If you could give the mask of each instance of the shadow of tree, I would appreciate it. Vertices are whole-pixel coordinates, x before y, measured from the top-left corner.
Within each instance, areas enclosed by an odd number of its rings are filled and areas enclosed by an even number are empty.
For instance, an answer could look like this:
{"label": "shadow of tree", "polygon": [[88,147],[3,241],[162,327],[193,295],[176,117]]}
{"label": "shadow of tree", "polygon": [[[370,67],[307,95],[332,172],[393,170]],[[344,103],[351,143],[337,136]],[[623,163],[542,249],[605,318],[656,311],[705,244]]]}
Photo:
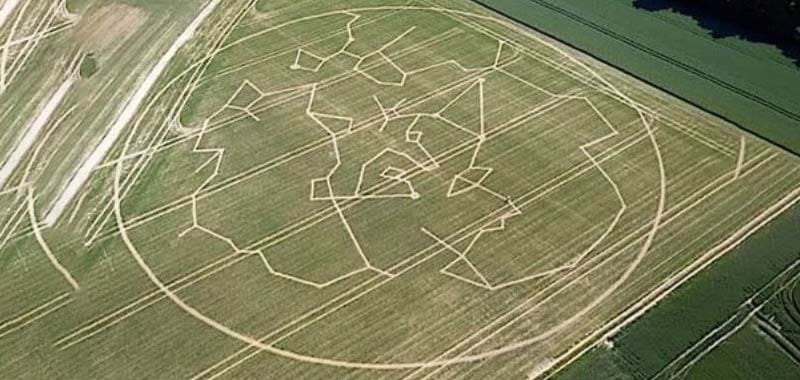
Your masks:
{"label": "shadow of tree", "polygon": [[796,66],[800,69],[800,43],[786,39],[782,39],[754,29],[741,26],[720,17],[704,7],[673,0],[634,0],[633,4],[635,8],[652,11],[670,10],[691,17],[698,22],[699,26],[709,31],[710,36],[715,39],[737,37],[750,42],[770,44],[777,47],[784,56],[792,60]]}

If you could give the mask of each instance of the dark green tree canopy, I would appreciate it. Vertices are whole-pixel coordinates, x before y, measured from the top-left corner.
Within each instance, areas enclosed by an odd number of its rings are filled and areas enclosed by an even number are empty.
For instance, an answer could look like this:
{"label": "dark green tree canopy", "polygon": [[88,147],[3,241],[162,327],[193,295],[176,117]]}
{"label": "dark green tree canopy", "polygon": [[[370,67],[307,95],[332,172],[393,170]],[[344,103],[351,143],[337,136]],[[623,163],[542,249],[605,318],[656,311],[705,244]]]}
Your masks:
{"label": "dark green tree canopy", "polygon": [[778,39],[800,41],[800,0],[679,0],[688,6],[697,5],[711,9],[722,17],[769,34]]}

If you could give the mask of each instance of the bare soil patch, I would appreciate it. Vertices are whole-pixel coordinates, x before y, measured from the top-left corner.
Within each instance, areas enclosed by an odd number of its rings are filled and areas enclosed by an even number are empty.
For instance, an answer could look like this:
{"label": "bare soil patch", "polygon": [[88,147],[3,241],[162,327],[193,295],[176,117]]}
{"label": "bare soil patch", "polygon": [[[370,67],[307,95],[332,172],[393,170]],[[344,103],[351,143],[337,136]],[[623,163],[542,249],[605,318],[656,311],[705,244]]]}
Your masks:
{"label": "bare soil patch", "polygon": [[77,27],[75,36],[84,49],[93,52],[101,52],[109,49],[113,49],[126,41],[136,30],[142,26],[148,17],[145,11],[129,5],[119,4],[113,4],[93,10],[84,16]]}

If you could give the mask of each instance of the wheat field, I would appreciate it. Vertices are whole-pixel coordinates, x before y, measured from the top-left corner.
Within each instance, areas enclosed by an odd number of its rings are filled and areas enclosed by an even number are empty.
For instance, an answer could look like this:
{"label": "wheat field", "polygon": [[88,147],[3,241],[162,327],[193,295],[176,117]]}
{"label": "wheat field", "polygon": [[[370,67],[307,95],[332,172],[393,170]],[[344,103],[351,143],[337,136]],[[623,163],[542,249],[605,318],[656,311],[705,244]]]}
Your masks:
{"label": "wheat field", "polygon": [[56,373],[69,378],[471,378],[514,378],[552,374],[595,344],[613,345],[614,333],[800,199],[800,159],[553,40],[465,1],[338,1],[333,4],[308,1],[222,1],[169,66],[107,154],[55,225],[41,223],[48,210],[34,192],[7,187],[1,203],[5,208],[1,268],[11,289],[0,308],[0,359],[0,373],[34,377]]}

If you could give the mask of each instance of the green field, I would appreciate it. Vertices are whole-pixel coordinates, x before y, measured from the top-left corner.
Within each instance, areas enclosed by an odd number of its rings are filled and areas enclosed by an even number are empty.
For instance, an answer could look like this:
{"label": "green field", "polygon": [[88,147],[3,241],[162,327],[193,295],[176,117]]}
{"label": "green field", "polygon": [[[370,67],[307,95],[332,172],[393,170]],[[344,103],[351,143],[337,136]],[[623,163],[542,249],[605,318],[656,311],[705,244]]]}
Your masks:
{"label": "green field", "polygon": [[[7,378],[515,378],[548,374],[565,366],[596,345],[613,345],[615,333],[800,200],[800,158],[565,45],[467,1],[350,0],[333,2],[240,0],[220,2],[167,67],[63,215],[54,224],[43,223],[51,213],[49,199],[61,199],[65,186],[53,184],[43,190],[24,181],[3,185],[0,269],[7,290],[0,295],[0,376]],[[158,1],[141,11],[160,15],[170,9],[184,18],[163,25],[173,39],[213,2],[177,8]],[[113,129],[131,100],[112,107],[120,112],[100,113],[84,144],[90,146]],[[81,78],[93,87],[115,73],[101,57],[94,56]],[[75,163],[51,155],[59,184],[74,174]],[[66,157],[86,157],[89,148],[73,142]],[[78,11],[90,15],[109,2],[88,2]],[[165,39],[146,66],[152,65],[171,43]],[[141,88],[142,69],[126,89]],[[34,180],[47,181],[50,171],[40,170]],[[37,155],[24,157],[23,164],[38,165]],[[8,138],[9,151],[21,140]],[[79,131],[68,116],[63,123]]]}
{"label": "green field", "polygon": [[[758,378],[792,378],[800,375],[800,304],[797,297],[800,292],[800,272],[795,264],[788,268],[779,276],[770,283],[768,288],[758,293],[747,313],[730,330],[727,335],[717,338],[717,342],[684,366],[683,372],[693,378],[703,378],[716,377],[749,379]],[[744,361],[736,358],[748,357],[753,359]]]}
{"label": "green field", "polygon": [[[602,372],[606,378],[670,378],[677,374],[694,374],[694,368],[712,353],[729,346],[739,330],[750,336],[752,331],[746,329],[756,317],[776,321],[787,336],[793,336],[797,324],[791,320],[793,310],[791,294],[797,291],[797,276],[800,271],[800,253],[791,241],[800,226],[800,208],[795,206],[720,260],[677,290],[647,314],[627,327],[613,338],[613,348],[596,347],[555,377],[565,379],[582,379]],[[737,365],[750,366],[750,375],[774,377],[781,371],[762,371],[770,366],[769,359],[772,354],[772,344],[744,345],[754,350],[748,354],[751,360],[745,361],[732,360],[723,365],[729,357],[721,355],[715,378],[730,378],[726,368],[731,369]],[[786,362],[779,357],[775,362]],[[762,361],[761,354],[767,359]]]}
{"label": "green field", "polygon": [[653,12],[638,8],[637,3],[647,7],[648,1],[622,0],[596,1],[568,0],[475,0],[479,3],[508,15],[516,20],[560,39],[639,78],[726,119],[795,153],[800,155],[800,87],[795,85],[800,79],[800,68],[773,46],[745,41],[737,37],[715,38],[694,19],[668,10]]}

